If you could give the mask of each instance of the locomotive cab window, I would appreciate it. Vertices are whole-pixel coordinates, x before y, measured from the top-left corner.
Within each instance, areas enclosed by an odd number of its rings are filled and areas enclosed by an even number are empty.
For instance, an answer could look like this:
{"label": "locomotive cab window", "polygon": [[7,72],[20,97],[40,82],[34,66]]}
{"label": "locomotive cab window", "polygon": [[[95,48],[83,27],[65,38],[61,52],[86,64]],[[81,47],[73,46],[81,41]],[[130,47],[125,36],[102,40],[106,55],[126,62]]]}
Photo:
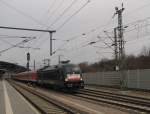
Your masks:
{"label": "locomotive cab window", "polygon": [[81,71],[79,67],[75,66],[70,66],[72,67],[66,67],[65,69],[67,74],[81,74]]}

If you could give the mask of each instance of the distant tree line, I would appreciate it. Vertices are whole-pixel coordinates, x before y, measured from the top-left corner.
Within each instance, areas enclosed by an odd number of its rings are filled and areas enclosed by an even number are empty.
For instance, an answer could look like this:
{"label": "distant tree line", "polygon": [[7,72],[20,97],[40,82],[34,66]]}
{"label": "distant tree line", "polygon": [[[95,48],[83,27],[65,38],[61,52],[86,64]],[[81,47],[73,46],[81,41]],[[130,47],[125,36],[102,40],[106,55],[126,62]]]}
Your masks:
{"label": "distant tree line", "polygon": [[[126,70],[144,69],[150,69],[150,49],[148,49],[144,47],[139,55],[135,56],[136,55],[129,55],[125,57],[124,68]],[[101,60],[101,61],[93,63],[94,64],[88,64],[88,62],[84,62],[79,64],[79,65],[81,68],[82,72],[90,72],[105,71],[115,71],[115,67],[116,61],[113,59],[110,60],[105,58]]]}

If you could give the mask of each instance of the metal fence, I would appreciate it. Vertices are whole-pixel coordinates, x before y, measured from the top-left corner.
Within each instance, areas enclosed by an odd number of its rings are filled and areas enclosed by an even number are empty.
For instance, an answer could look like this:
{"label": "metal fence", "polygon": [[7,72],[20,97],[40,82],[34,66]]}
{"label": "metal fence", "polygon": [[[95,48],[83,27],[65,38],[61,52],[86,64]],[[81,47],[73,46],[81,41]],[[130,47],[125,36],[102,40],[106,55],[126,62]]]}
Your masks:
{"label": "metal fence", "polygon": [[[103,72],[89,73],[85,73],[83,74],[83,78],[85,82],[85,84],[99,85],[108,86],[115,86],[119,87],[120,86],[121,76],[120,72],[116,72],[115,71],[111,72]],[[150,69],[144,69],[140,70],[130,70],[123,72],[125,73],[125,77],[126,87],[128,88],[141,89],[150,90]]]}

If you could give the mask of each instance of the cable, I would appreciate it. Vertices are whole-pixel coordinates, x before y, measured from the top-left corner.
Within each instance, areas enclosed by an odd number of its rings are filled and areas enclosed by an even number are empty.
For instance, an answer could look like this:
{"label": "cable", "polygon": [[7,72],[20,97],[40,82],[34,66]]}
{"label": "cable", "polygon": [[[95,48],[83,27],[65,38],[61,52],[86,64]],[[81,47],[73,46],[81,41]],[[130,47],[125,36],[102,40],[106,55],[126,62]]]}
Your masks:
{"label": "cable", "polygon": [[[55,14],[60,7],[61,7],[64,2],[64,0],[62,0],[59,4],[57,8],[52,12],[50,13],[48,18],[46,20],[46,24],[48,23],[48,19],[49,21],[52,16],[53,14],[54,16],[54,12]],[[50,28],[50,27],[49,26],[49,28]]]}
{"label": "cable", "polygon": [[[58,48],[54,51],[55,53],[63,47],[68,43],[73,40],[78,39],[76,38],[81,38],[77,36],[74,37],[70,38],[67,40],[65,41],[68,41],[64,43]],[[100,37],[103,38],[108,38],[106,37]],[[88,41],[89,42],[84,42],[86,43],[90,42]],[[107,42],[107,44],[108,44],[108,43]]]}
{"label": "cable", "polygon": [[[148,25],[147,24],[147,26],[148,26]],[[105,44],[106,44],[106,43],[105,42]]]}
{"label": "cable", "polygon": [[47,13],[47,14],[51,12],[53,7],[55,6],[56,0],[54,0],[50,6],[46,13]]}
{"label": "cable", "polygon": [[149,3],[147,4],[146,4],[133,10],[129,12],[126,16],[131,15],[129,14],[135,13],[135,12],[145,8],[149,6],[150,6],[150,3]]}
{"label": "cable", "polygon": [[3,39],[0,39],[2,41],[12,46],[20,48],[24,48],[31,49],[29,48],[34,49],[41,49],[39,48],[26,47],[14,44],[11,43]]}
{"label": "cable", "polygon": [[[42,17],[43,17],[49,13],[55,5],[56,1],[57,0],[54,0],[51,4],[50,6],[43,15]],[[42,18],[39,20],[42,21]]]}
{"label": "cable", "polygon": [[105,47],[93,46],[95,48],[104,49],[108,49],[110,47]]}
{"label": "cable", "polygon": [[150,19],[150,15],[149,17],[147,17],[143,19],[138,20],[125,24],[125,26],[127,26],[139,23]]}
{"label": "cable", "polygon": [[69,6],[57,17],[59,18],[57,18],[51,23],[49,27],[53,26],[55,23],[61,19],[61,16],[62,18],[64,14],[75,4],[78,0],[73,0]]}
{"label": "cable", "polygon": [[[79,37],[87,34],[91,34],[91,33],[96,31],[96,30],[106,26],[110,25],[112,18],[111,18],[109,22],[107,24],[100,26],[99,26],[95,28],[90,30],[90,31],[80,34],[66,40],[71,40],[69,41],[74,40],[76,40],[74,39],[81,38]],[[62,44],[65,45],[67,43]],[[45,41],[46,41],[46,40],[45,39]],[[40,44],[41,46],[41,43]],[[58,47],[58,49],[59,49],[59,48]]]}
{"label": "cable", "polygon": [[0,2],[1,2],[6,6],[9,8],[13,9],[13,10],[22,15],[25,17],[29,18],[33,21],[39,25],[46,27],[44,26],[47,26],[43,24],[43,23],[36,19],[32,16],[22,11],[11,5],[5,1],[4,0],[0,0]]}
{"label": "cable", "polygon": [[84,5],[75,12],[67,19],[65,20],[63,24],[59,26],[56,30],[58,31],[68,22],[73,18],[71,17],[73,17],[81,11],[90,1],[91,0],[88,0]]}
{"label": "cable", "polygon": [[[88,0],[85,4],[74,13],[60,26],[59,26],[57,30],[56,28],[57,31],[65,25],[69,20],[83,9],[90,1],[91,0]],[[64,11],[62,14],[62,17],[66,11],[71,8],[74,3],[75,5],[76,0],[75,0],[71,3],[70,7],[69,7],[65,10]],[[68,42],[65,43],[60,46],[61,47],[67,44],[70,40],[75,39],[78,37],[73,37],[67,40]],[[55,50],[54,53],[58,50],[60,50],[60,48],[59,48]]]}
{"label": "cable", "polygon": [[14,36],[4,35],[0,35],[0,39],[5,38],[18,38],[23,39],[30,38],[32,37],[20,36]]}
{"label": "cable", "polygon": [[[65,42],[63,45],[66,44]],[[74,38],[75,39],[78,37]],[[105,26],[106,26],[106,25],[105,24]],[[90,30],[90,32],[91,32],[91,31]],[[81,36],[81,35],[80,34],[80,36]]]}
{"label": "cable", "polygon": [[10,45],[14,45],[13,44],[3,39],[0,39],[2,41]]}
{"label": "cable", "polygon": [[[97,27],[94,29],[92,29],[92,30],[85,33],[83,34],[87,34],[91,33],[96,30],[103,27],[107,26],[111,23],[112,17],[109,22],[106,24],[102,26]],[[73,37],[67,40],[73,40],[78,38],[82,35],[78,35],[78,36]],[[136,21],[126,24],[127,25],[132,24],[138,22]],[[134,10],[140,9],[140,7],[136,9]],[[150,17],[145,18],[148,19],[150,18]],[[148,5],[150,5],[150,4],[145,5],[147,6]],[[143,6],[142,6],[143,8],[145,7]],[[138,19],[138,21],[139,21],[139,20]],[[63,43],[63,45],[64,45],[64,44]]]}
{"label": "cable", "polygon": [[[59,17],[59,19],[57,18],[58,19],[57,22],[60,18],[61,17],[74,5],[77,1],[78,0],[73,0],[73,2],[71,2],[71,3],[62,13]],[[48,29],[52,26],[50,26],[45,29]],[[42,35],[41,33],[39,37],[43,36]],[[48,39],[41,41],[44,42]],[[40,47],[42,43],[40,41]],[[39,45],[38,46],[39,48]]]}
{"label": "cable", "polygon": [[26,39],[14,45],[12,43],[12,46],[3,50],[0,51],[0,54],[9,50],[22,44],[24,44],[30,41],[35,39],[35,37],[34,37],[30,39]]}
{"label": "cable", "polygon": [[[68,42],[67,42],[62,45],[57,49],[56,50],[56,51],[59,50],[64,46],[72,40],[79,38],[78,36],[74,37],[71,38],[67,40],[70,41]],[[138,20],[127,24],[128,26],[130,23],[130,25],[134,24],[138,22],[142,22]],[[103,43],[113,50],[114,51],[114,49],[112,49],[112,47],[107,43],[103,41]],[[127,31],[125,31],[125,33],[130,32],[136,29],[135,27],[134,29]],[[150,18],[150,17],[148,17],[144,19],[142,20],[144,21]],[[146,24],[148,25],[145,25],[142,27],[147,26],[145,27],[150,26],[150,24]],[[106,38],[105,36],[104,38]],[[79,34],[79,36],[80,36],[80,35]]]}
{"label": "cable", "polygon": [[[111,21],[108,22],[108,23],[102,26],[96,27],[96,28],[91,30],[87,32],[82,33],[82,34],[77,35],[68,39],[67,38],[68,43],[73,40],[80,38],[81,36],[85,36],[85,35],[93,33],[91,32],[96,32],[94,31],[98,29],[109,25]],[[67,43],[67,42],[63,44],[58,48],[58,50],[62,47],[64,47]],[[102,37],[105,38],[107,37]],[[112,18],[111,17],[111,19],[112,19]],[[56,48],[56,50],[57,50],[57,49]]]}

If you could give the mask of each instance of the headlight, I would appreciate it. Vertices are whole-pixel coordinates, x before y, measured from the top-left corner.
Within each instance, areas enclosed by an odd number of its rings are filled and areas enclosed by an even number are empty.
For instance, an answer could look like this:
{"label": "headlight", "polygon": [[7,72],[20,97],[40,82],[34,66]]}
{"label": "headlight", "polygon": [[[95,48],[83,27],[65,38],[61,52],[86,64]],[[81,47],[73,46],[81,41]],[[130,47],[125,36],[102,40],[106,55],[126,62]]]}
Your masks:
{"label": "headlight", "polygon": [[84,79],[80,78],[81,81]]}
{"label": "headlight", "polygon": [[65,78],[65,81],[68,81],[68,78]]}

